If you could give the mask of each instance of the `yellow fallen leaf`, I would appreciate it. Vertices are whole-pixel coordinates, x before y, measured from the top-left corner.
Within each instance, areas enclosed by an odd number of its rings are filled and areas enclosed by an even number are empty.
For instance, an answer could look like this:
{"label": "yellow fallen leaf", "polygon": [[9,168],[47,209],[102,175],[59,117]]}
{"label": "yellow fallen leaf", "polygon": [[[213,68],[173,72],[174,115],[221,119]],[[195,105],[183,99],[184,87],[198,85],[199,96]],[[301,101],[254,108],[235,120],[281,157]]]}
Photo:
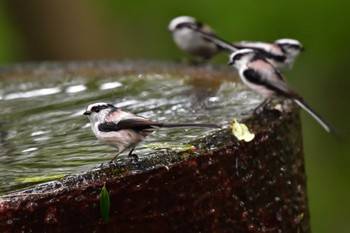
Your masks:
{"label": "yellow fallen leaf", "polygon": [[232,130],[232,134],[239,140],[244,140],[242,141],[248,142],[254,139],[255,135],[256,134],[250,133],[250,132],[247,126],[243,123],[239,123],[236,118],[234,121],[230,126]]}

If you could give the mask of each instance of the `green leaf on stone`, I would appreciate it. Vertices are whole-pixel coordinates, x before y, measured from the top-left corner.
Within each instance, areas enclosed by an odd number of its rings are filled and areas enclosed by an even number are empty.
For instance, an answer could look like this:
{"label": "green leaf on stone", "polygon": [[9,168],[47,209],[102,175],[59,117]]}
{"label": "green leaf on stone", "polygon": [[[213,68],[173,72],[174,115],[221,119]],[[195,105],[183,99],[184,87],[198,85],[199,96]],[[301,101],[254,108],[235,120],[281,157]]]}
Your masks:
{"label": "green leaf on stone", "polygon": [[102,217],[103,221],[106,222],[109,220],[110,214],[110,197],[108,192],[105,186],[106,185],[104,185],[100,193],[100,210]]}

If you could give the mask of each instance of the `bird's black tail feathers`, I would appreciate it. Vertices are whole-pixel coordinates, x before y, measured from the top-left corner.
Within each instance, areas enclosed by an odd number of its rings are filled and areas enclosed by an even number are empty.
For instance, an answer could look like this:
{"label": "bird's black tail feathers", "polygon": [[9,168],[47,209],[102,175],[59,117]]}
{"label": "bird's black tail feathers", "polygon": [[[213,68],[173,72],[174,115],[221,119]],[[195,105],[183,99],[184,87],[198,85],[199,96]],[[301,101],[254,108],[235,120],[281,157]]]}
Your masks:
{"label": "bird's black tail feathers", "polygon": [[164,124],[160,125],[160,127],[169,128],[183,127],[200,128],[221,128],[221,126],[216,124],[212,124],[200,123],[197,124],[193,123],[177,123],[173,124]]}
{"label": "bird's black tail feathers", "polygon": [[325,130],[340,139],[345,139],[345,135],[344,134],[340,132],[323,119],[318,113],[314,110],[302,99],[294,99],[295,102],[302,108],[312,116]]}
{"label": "bird's black tail feathers", "polygon": [[230,43],[215,35],[209,34],[206,33],[196,28],[190,28],[193,30],[201,34],[205,39],[210,41],[217,45],[219,47],[224,50],[228,53],[230,54],[240,49],[236,47],[231,43]]}

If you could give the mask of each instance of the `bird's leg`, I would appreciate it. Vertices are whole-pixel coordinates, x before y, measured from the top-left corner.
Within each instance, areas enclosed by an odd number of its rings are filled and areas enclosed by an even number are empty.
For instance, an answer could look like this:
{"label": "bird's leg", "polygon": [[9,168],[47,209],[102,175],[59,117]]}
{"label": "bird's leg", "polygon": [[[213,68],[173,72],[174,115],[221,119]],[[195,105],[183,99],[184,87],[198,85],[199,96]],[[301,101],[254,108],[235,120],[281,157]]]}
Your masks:
{"label": "bird's leg", "polygon": [[126,148],[119,148],[119,152],[111,159],[109,163],[113,163],[115,158],[121,154],[125,149]]}
{"label": "bird's leg", "polygon": [[254,113],[257,113],[260,108],[265,108],[265,106],[271,102],[271,99],[264,99],[263,103],[262,101],[255,109],[254,107],[254,111],[253,109]]}
{"label": "bird's leg", "polygon": [[133,158],[137,160],[138,160],[138,156],[135,154],[133,154],[133,152],[136,146],[134,146],[130,151],[128,155],[128,156]]}
{"label": "bird's leg", "polygon": [[113,163],[115,158],[121,153],[119,151],[110,161],[109,163]]}

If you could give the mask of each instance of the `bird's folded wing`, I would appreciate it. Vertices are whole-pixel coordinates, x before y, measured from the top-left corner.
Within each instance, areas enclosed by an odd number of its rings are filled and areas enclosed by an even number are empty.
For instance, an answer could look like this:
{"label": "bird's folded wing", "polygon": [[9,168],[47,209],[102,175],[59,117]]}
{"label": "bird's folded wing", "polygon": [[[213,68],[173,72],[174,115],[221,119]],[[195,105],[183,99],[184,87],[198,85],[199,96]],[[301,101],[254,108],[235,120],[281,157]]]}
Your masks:
{"label": "bird's folded wing", "polygon": [[245,48],[256,50],[254,51],[258,51],[266,57],[270,59],[272,59],[279,62],[284,62],[287,58],[283,53],[283,52],[275,48],[271,44],[262,42],[237,42],[232,45],[238,49],[247,49]]}
{"label": "bird's folded wing", "polygon": [[[270,75],[260,73],[254,69],[251,68],[244,71],[244,75],[248,81],[250,81],[252,84],[264,86],[267,88],[276,92],[276,94],[290,98],[298,98],[298,96],[289,86],[284,80],[280,73],[276,70],[275,69],[273,70],[274,74]],[[269,78],[266,77],[268,76]]]}
{"label": "bird's folded wing", "polygon": [[161,126],[161,124],[157,122],[149,120],[145,118],[139,117],[127,117],[129,118],[122,119],[118,122],[105,122],[98,125],[99,130],[103,132],[107,132],[123,130],[129,129],[127,130],[142,131],[152,131]]}

